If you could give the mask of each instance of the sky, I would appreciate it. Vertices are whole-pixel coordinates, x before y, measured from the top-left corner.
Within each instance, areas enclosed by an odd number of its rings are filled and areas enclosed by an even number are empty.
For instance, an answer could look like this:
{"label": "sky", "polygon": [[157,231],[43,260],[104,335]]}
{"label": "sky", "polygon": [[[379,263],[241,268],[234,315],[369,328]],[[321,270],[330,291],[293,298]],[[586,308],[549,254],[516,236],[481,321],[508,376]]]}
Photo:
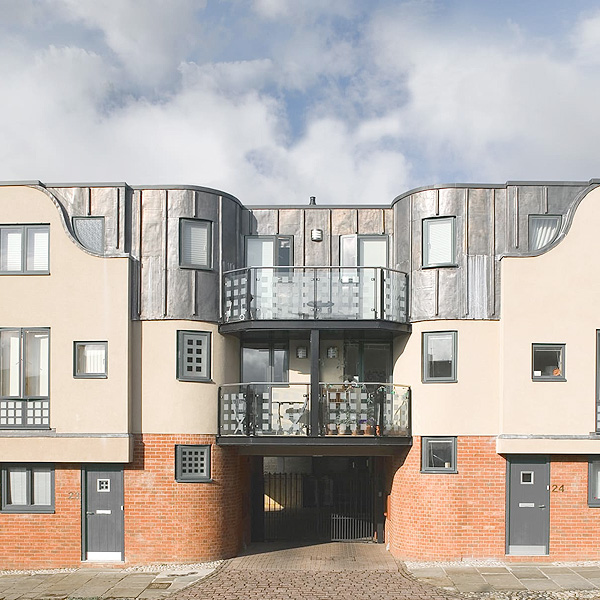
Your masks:
{"label": "sky", "polygon": [[415,187],[444,183],[502,183],[509,180],[587,180],[600,176],[600,3],[579,0],[110,0],[0,0],[0,181],[37,180],[44,182],[126,182],[133,185],[198,185],[224,190],[247,204],[304,204],[315,195],[319,204],[388,204],[398,195]]}

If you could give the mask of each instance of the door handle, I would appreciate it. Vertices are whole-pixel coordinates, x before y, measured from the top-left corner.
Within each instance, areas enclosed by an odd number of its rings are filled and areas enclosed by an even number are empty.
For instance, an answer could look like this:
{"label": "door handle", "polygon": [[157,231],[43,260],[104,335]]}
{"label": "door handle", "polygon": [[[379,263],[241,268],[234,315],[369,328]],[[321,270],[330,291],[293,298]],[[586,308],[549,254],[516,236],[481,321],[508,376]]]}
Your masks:
{"label": "door handle", "polygon": [[540,505],[537,507],[543,509],[547,507],[544,505]]}
{"label": "door handle", "polygon": [[86,511],[86,515],[93,515],[96,513],[93,511]]}

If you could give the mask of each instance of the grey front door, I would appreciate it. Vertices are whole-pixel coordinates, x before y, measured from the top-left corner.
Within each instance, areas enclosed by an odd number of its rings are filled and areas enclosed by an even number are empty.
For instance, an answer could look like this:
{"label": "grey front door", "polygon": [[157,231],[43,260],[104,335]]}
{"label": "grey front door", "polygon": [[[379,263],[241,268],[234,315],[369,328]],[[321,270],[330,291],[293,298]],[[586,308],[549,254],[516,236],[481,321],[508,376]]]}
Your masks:
{"label": "grey front door", "polygon": [[507,496],[508,534],[508,554],[517,555],[548,555],[549,526],[549,465],[547,457],[523,456],[509,458],[509,487]]}
{"label": "grey front door", "polygon": [[92,561],[123,561],[124,532],[123,515],[123,470],[121,466],[102,465],[96,468],[86,470],[86,489],[85,532],[85,559]]}

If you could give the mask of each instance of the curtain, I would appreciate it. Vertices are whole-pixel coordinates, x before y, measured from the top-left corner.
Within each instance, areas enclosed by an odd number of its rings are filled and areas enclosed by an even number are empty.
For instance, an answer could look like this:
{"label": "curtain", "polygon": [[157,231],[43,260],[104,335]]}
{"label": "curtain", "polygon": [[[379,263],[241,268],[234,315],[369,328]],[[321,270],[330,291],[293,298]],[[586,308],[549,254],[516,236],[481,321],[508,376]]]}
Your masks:
{"label": "curtain", "polygon": [[5,330],[0,332],[0,394],[4,397],[20,397],[20,333],[17,331]]}
{"label": "curtain", "polygon": [[47,397],[49,394],[48,386],[49,376],[48,370],[49,364],[49,340],[47,332],[33,331],[28,331],[25,335],[25,354],[24,359],[25,365],[25,395],[32,397]]}
{"label": "curtain", "polygon": [[0,251],[1,258],[0,263],[0,270],[4,272],[18,271],[22,271],[22,230],[15,228],[4,228],[1,230]]}

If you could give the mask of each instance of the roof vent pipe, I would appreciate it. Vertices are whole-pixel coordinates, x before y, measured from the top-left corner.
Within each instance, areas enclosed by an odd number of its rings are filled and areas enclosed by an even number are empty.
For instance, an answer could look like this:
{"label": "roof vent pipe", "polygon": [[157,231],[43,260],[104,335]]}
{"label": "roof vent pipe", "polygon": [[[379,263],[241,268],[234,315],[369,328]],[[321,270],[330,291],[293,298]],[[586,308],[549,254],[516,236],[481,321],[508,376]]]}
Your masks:
{"label": "roof vent pipe", "polygon": [[315,206],[316,204],[316,198],[315,196],[311,196],[309,201],[309,205],[311,206]]}

